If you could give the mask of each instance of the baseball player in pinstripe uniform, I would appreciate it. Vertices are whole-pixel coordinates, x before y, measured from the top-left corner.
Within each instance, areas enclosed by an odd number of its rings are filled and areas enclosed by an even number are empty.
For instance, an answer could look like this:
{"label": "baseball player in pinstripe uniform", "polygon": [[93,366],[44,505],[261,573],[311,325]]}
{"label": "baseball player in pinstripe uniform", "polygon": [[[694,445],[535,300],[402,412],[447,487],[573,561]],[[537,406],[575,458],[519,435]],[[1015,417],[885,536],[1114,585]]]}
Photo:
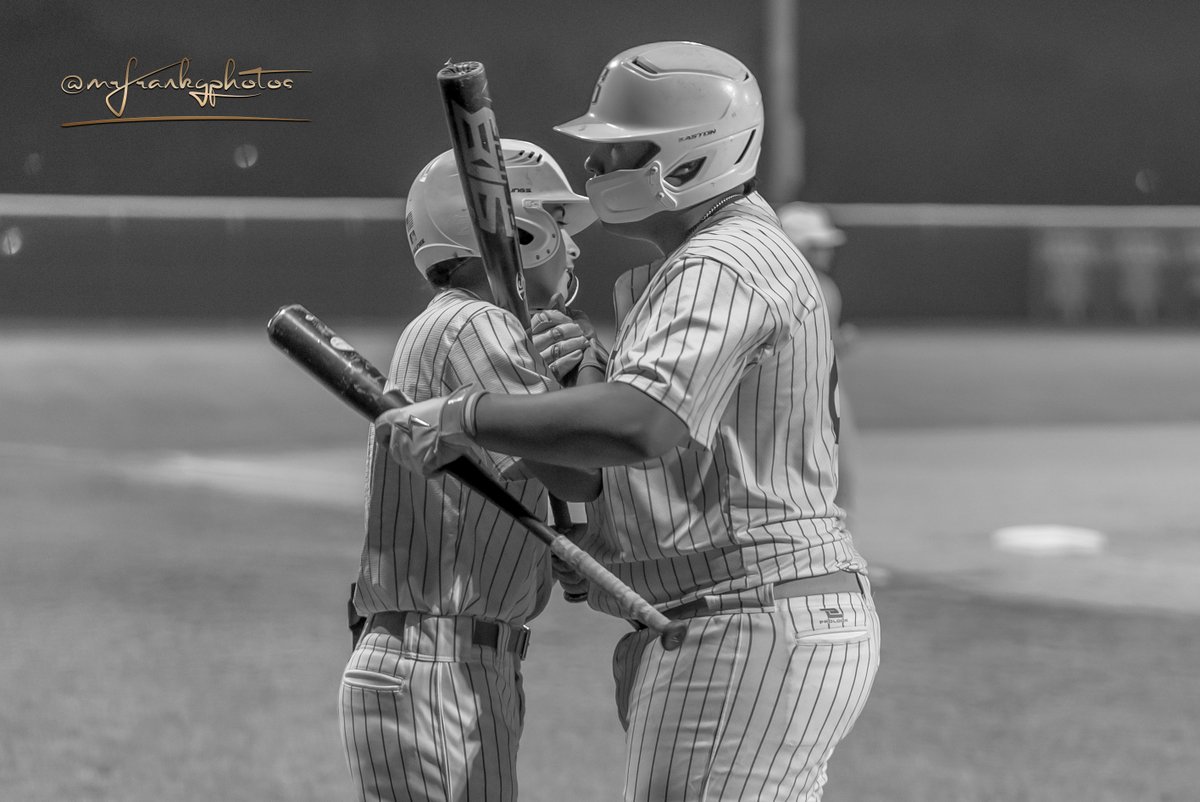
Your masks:
{"label": "baseball player in pinstripe uniform", "polygon": [[[603,466],[600,526],[588,548],[602,563],[671,617],[690,622],[681,648],[667,652],[650,630],[634,630],[618,643],[614,657],[618,711],[627,733],[626,800],[820,799],[831,754],[863,710],[879,664],[879,625],[864,565],[834,499],[837,488],[838,398],[831,329],[818,279],[753,186],[764,121],[760,93],[752,73],[727,53],[691,42],[661,42],[629,49],[612,59],[601,72],[588,113],[555,129],[590,143],[588,195],[606,230],[651,241],[665,258],[618,281],[615,301],[627,311],[619,323],[604,382],[531,397],[473,393],[469,404],[436,399],[383,415],[377,425],[390,428],[392,455],[429,470],[473,443],[505,453],[578,467]],[[444,436],[415,441],[407,432],[409,415],[435,422]],[[593,592],[591,606],[619,615],[612,601]]]}
{"label": "baseball player in pinstripe uniform", "polygon": [[[364,800],[450,800],[472,802],[515,799],[515,763],[524,710],[520,663],[528,644],[527,622],[545,607],[552,582],[548,551],[479,495],[443,475],[430,479],[391,460],[372,432],[368,453],[365,544],[353,603],[367,621],[342,677],[340,704],[343,741],[357,798]],[[515,316],[494,305],[463,195],[452,150],[435,158],[417,177],[408,196],[407,233],[415,264],[437,291],[429,306],[402,331],[390,368],[389,383],[417,401],[473,388],[514,395],[542,394],[559,387]],[[541,147],[515,140],[502,140],[515,205],[529,302],[545,305],[566,290],[576,249],[570,237],[595,220],[586,199],[572,192],[559,167]],[[600,488],[597,471],[551,468],[476,449],[475,455],[528,509],[546,511],[546,486],[566,500],[593,499]]]}

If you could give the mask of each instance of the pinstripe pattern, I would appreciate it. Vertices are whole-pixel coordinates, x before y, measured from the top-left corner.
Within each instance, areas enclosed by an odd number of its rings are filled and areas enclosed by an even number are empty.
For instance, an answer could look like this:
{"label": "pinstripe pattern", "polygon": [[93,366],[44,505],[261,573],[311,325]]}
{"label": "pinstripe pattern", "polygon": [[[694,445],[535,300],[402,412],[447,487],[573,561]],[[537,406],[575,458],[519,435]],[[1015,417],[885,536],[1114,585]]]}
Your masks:
{"label": "pinstripe pattern", "polygon": [[[549,596],[551,580],[544,548],[526,535],[521,527],[480,495],[445,477],[431,482],[390,460],[385,446],[374,443],[373,435],[368,442],[366,513],[366,539],[357,586],[356,605],[362,614],[391,610],[411,610],[442,615],[473,615],[520,625],[544,608]],[[390,367],[389,381],[415,402],[446,395],[468,382],[491,391],[515,394],[544,392],[556,386],[546,375],[540,356],[529,352],[524,331],[513,316],[460,290],[445,290],[402,332]],[[539,481],[506,482],[506,488],[528,508],[545,516],[547,505],[546,494]],[[513,464],[513,457],[491,454],[497,472]]]}
{"label": "pinstripe pattern", "polygon": [[[390,460],[385,447],[374,443],[373,431],[368,441],[365,511],[366,536],[354,602],[360,612],[413,611],[420,614],[402,639],[367,630],[344,670],[339,706],[348,765],[359,799],[481,802],[516,798],[515,762],[524,709],[519,660],[500,643],[499,650],[471,644],[471,624],[477,617],[521,626],[546,606],[552,585],[548,552],[481,496],[448,479],[429,481]],[[538,355],[530,353],[524,331],[514,316],[459,289],[441,291],[401,334],[390,368],[389,383],[417,402],[446,394],[469,382],[490,391],[514,394],[545,392],[555,387]],[[546,493],[539,482],[506,482],[506,488],[528,508],[546,514]],[[491,466],[498,472],[512,464],[512,457],[489,453]]]}
{"label": "pinstripe pattern", "polygon": [[[614,305],[629,310],[619,324],[607,379],[628,383],[671,409],[688,425],[692,441],[653,461],[604,469],[604,538],[595,544],[594,555],[651,602],[675,604],[708,594],[737,591],[775,581],[866,567],[844,526],[844,513],[833,501],[837,483],[836,444],[831,397],[832,337],[816,275],[781,231],[771,208],[756,195],[722,209],[650,277],[644,267],[618,284]],[[614,603],[599,596],[593,602],[607,613],[620,614]],[[648,285],[635,301],[629,297],[644,280]]]}
{"label": "pinstripe pattern", "polygon": [[[825,781],[827,763],[834,749],[861,714],[878,667],[879,621],[869,595],[842,593],[780,600],[775,611],[714,615],[693,619],[680,650],[666,652],[650,630],[629,633],[618,645],[614,659],[619,714],[627,732],[625,800],[819,800]],[[841,618],[831,623],[824,609],[840,611]]]}
{"label": "pinstripe pattern", "polygon": [[[696,617],[679,651],[666,652],[649,630],[631,633],[619,643],[613,660],[619,712],[627,733],[626,800],[819,800],[828,760],[863,708],[879,664],[879,623],[865,578],[866,593],[825,594],[771,602],[767,585],[844,570],[865,574],[866,566],[844,524],[845,512],[833,502],[837,487],[836,373],[829,320],[816,274],[780,229],[774,213],[761,197],[753,195],[723,208],[663,262],[626,273],[613,290],[619,322],[607,379],[630,384],[670,409],[688,426],[690,441],[655,460],[604,470],[604,495],[593,507],[597,520],[584,547],[644,597],[665,609],[703,597],[723,611],[731,594],[760,600],[757,609]],[[593,592],[591,606],[619,616],[612,600]]]}
{"label": "pinstripe pattern", "polygon": [[339,703],[348,765],[359,800],[503,801],[516,799],[515,761],[523,723],[524,705],[519,666],[511,652],[470,645],[469,632],[455,634],[455,622],[472,620],[435,617],[424,619],[421,628],[426,636],[406,643],[385,633],[367,633],[356,649],[344,673]]}

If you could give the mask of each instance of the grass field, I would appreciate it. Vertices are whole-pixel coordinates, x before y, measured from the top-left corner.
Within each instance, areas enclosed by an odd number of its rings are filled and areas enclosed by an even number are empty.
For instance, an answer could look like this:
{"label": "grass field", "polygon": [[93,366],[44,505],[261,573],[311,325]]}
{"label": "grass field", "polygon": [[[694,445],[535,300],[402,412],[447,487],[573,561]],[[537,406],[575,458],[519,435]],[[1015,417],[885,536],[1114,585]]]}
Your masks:
{"label": "grass field", "polygon": [[[0,331],[0,685],[0,800],[344,800],[347,785],[336,716],[337,681],[348,650],[343,607],[360,549],[362,421],[270,348],[260,328],[118,330],[24,326]],[[828,800],[1182,801],[1200,799],[1200,590],[1200,347],[1193,332],[1066,332],[959,328],[938,330],[864,329],[843,370],[860,428],[856,461],[860,506],[855,535],[875,570],[884,641],[881,671],[865,714],[832,763]],[[626,625],[556,600],[537,622],[526,674],[528,712],[521,767],[522,798],[530,801],[615,799],[621,784],[621,733],[612,710],[608,652]],[[1029,556],[994,551],[988,535],[1002,525],[1049,522],[1092,526],[1108,536],[1104,553],[1085,556]],[[334,324],[375,362],[387,363],[392,334],[374,327]]]}

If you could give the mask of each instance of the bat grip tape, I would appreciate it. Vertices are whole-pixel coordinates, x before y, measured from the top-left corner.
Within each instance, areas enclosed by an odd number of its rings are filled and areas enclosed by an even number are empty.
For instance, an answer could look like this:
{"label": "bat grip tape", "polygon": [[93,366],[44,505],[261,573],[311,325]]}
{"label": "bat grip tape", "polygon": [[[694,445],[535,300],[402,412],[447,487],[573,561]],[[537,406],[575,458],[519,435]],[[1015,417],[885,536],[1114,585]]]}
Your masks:
{"label": "bat grip tape", "polygon": [[552,553],[615,599],[625,613],[641,622],[657,633],[666,634],[674,630],[677,622],[673,622],[660,612],[582,549],[564,537],[557,537],[550,545]]}

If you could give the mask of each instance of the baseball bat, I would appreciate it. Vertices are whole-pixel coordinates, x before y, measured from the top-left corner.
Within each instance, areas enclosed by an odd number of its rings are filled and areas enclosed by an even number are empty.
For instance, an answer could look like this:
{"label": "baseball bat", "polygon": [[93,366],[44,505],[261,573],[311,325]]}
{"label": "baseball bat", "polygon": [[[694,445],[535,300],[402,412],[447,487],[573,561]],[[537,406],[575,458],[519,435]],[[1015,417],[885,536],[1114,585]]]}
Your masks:
{"label": "baseball bat", "polygon": [[496,304],[516,315],[527,331],[530,324],[519,248],[509,186],[496,119],[492,107],[484,65],[475,61],[445,64],[436,74],[443,99],[452,147],[472,223],[478,238],[481,255]]}
{"label": "baseball bat", "polygon": [[[495,303],[516,316],[526,331],[531,328],[510,189],[495,115],[493,110],[484,65],[475,61],[457,63],[449,62],[437,72],[453,151],[469,213],[479,244],[481,256]],[[550,502],[556,528],[562,533],[571,529],[570,511],[565,502],[551,495]]]}
{"label": "baseball bat", "polygon": [[[279,309],[267,324],[269,339],[274,345],[366,419],[373,421],[386,411],[412,404],[398,388],[385,392],[386,379],[364,356],[303,306],[289,305]],[[552,553],[618,601],[622,611],[657,633],[666,650],[678,649],[686,630],[685,622],[670,620],[578,546],[537,517],[470,459],[464,455],[445,465],[445,471],[489,500],[549,547]]]}

